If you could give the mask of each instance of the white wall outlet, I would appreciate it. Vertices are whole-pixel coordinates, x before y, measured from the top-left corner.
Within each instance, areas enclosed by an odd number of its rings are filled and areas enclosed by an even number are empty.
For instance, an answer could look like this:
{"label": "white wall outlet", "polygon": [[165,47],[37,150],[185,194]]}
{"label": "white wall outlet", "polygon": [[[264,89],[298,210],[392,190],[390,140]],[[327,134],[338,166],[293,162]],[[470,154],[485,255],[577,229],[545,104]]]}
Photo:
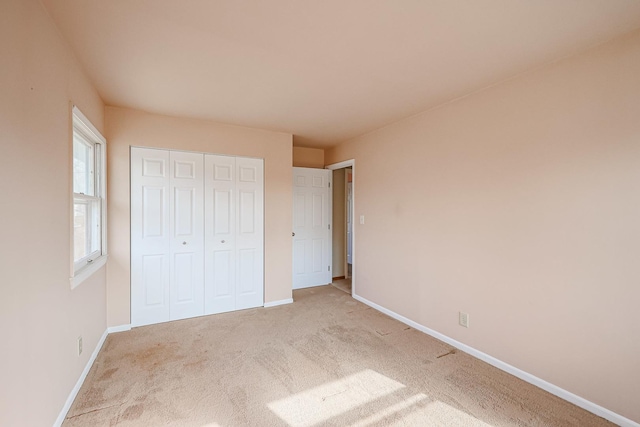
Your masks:
{"label": "white wall outlet", "polygon": [[459,324],[464,327],[467,328],[469,327],[469,316],[468,314],[463,312],[459,312]]}
{"label": "white wall outlet", "polygon": [[77,340],[77,349],[78,355],[79,357],[82,353],[83,349],[83,343],[81,335]]}
{"label": "white wall outlet", "polygon": [[364,215],[360,215],[360,224],[363,225],[365,224],[365,217]]}

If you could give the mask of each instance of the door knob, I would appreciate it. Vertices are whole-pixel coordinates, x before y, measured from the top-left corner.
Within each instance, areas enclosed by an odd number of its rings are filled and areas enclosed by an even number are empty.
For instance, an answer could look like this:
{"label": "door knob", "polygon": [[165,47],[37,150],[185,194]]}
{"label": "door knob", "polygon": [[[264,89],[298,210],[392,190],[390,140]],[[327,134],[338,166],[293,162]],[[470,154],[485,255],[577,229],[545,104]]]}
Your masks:
{"label": "door knob", "polygon": [[184,241],[183,240],[182,245],[186,245],[187,243],[188,242]]}
{"label": "door knob", "polygon": [[221,243],[225,243],[225,240],[221,240]]}

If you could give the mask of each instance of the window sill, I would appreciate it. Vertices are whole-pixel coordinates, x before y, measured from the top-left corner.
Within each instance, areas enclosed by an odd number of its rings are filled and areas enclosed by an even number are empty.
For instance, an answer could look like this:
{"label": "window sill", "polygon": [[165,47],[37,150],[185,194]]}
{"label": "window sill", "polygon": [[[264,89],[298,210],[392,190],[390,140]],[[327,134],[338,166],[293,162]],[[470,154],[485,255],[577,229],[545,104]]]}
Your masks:
{"label": "window sill", "polygon": [[108,255],[104,255],[94,260],[92,263],[91,263],[76,272],[73,277],[70,277],[71,289],[74,289],[105,265],[108,257]]}

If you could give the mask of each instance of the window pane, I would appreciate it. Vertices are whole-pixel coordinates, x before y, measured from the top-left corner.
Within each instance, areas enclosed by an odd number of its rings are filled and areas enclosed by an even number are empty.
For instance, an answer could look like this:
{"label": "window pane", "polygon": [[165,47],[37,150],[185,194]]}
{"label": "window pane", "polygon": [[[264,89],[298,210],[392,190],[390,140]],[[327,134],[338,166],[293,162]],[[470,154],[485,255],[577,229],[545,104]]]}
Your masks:
{"label": "window pane", "polygon": [[78,132],[74,130],[73,143],[73,182],[74,192],[89,195],[94,195],[94,160],[93,145],[89,142]]}
{"label": "window pane", "polygon": [[101,252],[101,202],[99,199],[95,200],[75,199],[74,202],[74,263],[96,252]]}
{"label": "window pane", "polygon": [[87,256],[89,252],[87,244],[88,212],[88,206],[86,203],[75,201],[74,204],[74,261],[77,261]]}
{"label": "window pane", "polygon": [[100,144],[93,144],[94,158],[94,170],[93,174],[94,186],[93,184],[94,192],[93,196],[103,197],[102,190],[101,192],[102,184],[101,180],[102,168],[102,148]]}
{"label": "window pane", "polygon": [[90,248],[90,253],[96,252],[101,250],[101,217],[100,200],[96,200],[89,203],[90,208],[91,220],[90,225],[91,229],[89,246]]}

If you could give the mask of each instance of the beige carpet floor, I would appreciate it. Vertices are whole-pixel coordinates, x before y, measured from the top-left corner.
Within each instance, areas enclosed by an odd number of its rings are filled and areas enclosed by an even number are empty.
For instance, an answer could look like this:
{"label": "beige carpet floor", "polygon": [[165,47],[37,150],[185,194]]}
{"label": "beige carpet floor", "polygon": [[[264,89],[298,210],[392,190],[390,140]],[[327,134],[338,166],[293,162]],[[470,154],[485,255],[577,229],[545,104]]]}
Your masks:
{"label": "beige carpet floor", "polygon": [[138,328],[109,336],[65,420],[64,426],[192,426],[199,427],[230,426],[375,426],[600,426],[613,425],[600,418],[388,317],[358,302],[345,293],[328,285],[294,292],[294,304],[229,313]]}

